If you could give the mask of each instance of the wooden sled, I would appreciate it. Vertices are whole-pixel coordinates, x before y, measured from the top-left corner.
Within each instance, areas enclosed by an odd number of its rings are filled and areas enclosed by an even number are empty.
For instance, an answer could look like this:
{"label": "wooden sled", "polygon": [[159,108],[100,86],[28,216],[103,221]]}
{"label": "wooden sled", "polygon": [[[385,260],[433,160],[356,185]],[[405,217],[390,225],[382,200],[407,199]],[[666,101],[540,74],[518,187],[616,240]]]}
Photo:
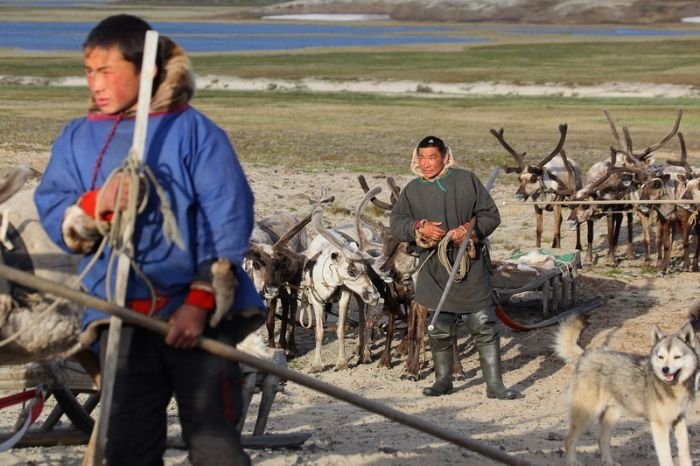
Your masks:
{"label": "wooden sled", "polygon": [[[91,414],[99,402],[99,395],[93,382],[81,365],[73,360],[46,363],[32,363],[21,366],[0,367],[0,391],[16,391],[43,385],[47,395],[47,401],[51,397],[55,398],[56,404],[40,424],[32,427],[14,447],[45,447],[59,445],[78,445],[87,444],[94,424]],[[260,394],[259,407],[256,414],[253,435],[242,435],[242,444],[244,448],[254,449],[277,448],[295,448],[300,446],[311,437],[311,433],[271,434],[265,432],[275,395],[284,388],[279,378],[273,375],[260,373],[253,368],[242,364],[242,371],[244,376],[243,413],[239,426],[241,430],[249,414],[249,407],[255,394]],[[181,438],[168,438],[168,446],[172,448],[185,448]],[[283,352],[273,361],[277,364],[287,364]],[[0,432],[0,443],[9,438],[13,432]],[[71,424],[67,427],[62,426],[60,420],[65,418]]]}
{"label": "wooden sled", "polygon": [[576,250],[538,248],[530,250],[514,252],[510,258],[500,261],[493,261],[494,271],[492,281],[499,306],[497,314],[505,324],[518,330],[527,330],[552,325],[571,313],[570,311],[585,312],[601,304],[599,300],[591,300],[577,304],[576,286],[577,272],[581,267],[580,252]]}

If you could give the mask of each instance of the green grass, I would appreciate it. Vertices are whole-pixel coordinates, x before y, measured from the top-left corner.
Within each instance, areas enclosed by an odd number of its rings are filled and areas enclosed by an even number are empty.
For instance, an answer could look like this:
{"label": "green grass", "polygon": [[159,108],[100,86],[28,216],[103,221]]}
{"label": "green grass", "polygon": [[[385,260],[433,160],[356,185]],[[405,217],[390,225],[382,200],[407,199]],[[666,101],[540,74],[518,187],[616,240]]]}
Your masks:
{"label": "green grass", "polygon": [[[700,124],[695,99],[577,99],[553,97],[498,97],[426,99],[418,96],[402,97],[339,93],[200,91],[192,102],[227,131],[244,161],[257,164],[291,166],[309,169],[344,169],[356,172],[407,174],[409,157],[415,143],[429,132],[441,136],[452,146],[458,162],[486,176],[494,166],[514,163],[489,132],[490,128],[505,128],[506,137],[517,150],[527,152],[526,160],[537,160],[551,151],[558,138],[557,125],[562,122],[570,124],[566,145],[568,155],[584,167],[608,157],[608,146],[614,142],[601,110],[606,107],[621,124],[629,125],[636,146],[641,148],[654,143],[669,131],[678,108],[686,112],[682,125],[691,155],[700,148],[697,131]],[[85,89],[32,86],[0,86],[0,147],[38,147],[46,151],[66,121],[84,114],[88,102]]]}
{"label": "green grass", "polygon": [[[192,54],[193,69],[200,75],[240,76],[245,78],[298,79],[309,77],[337,80],[361,80],[366,79],[395,80],[400,79],[431,82],[464,83],[479,81],[490,81],[518,83],[562,83],[572,85],[587,85],[613,81],[665,83],[700,86],[700,63],[695,58],[700,45],[700,40],[651,40],[603,42],[573,42],[560,39],[561,43],[495,44],[474,46],[423,46],[416,48],[393,49],[385,48],[313,50],[288,53]],[[3,75],[56,77],[81,75],[82,69],[82,57],[78,52],[64,56],[33,54],[30,61],[27,57],[9,55],[1,58]]]}

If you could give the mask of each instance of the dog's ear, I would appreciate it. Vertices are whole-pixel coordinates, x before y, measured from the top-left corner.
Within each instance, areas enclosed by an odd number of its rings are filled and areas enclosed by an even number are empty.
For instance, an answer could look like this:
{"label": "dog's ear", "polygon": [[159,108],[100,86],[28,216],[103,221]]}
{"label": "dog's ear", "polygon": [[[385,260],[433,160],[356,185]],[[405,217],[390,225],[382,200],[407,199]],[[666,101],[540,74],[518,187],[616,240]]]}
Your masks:
{"label": "dog's ear", "polygon": [[685,343],[694,350],[696,347],[696,337],[694,329],[691,321],[686,321],[678,332],[677,336]]}
{"label": "dog's ear", "polygon": [[656,324],[654,324],[651,329],[652,345],[654,345],[664,337],[663,333],[660,330]]}

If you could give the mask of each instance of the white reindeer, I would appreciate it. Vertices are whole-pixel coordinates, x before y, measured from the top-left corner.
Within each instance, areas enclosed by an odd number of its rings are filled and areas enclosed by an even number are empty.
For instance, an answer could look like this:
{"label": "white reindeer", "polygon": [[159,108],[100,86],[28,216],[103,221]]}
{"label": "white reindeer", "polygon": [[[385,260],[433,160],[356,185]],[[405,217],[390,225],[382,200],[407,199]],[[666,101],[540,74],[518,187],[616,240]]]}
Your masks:
{"label": "white reindeer", "polygon": [[345,332],[344,324],[352,294],[357,294],[365,303],[374,306],[379,302],[380,296],[370,279],[367,272],[366,258],[359,250],[355,242],[326,229],[321,222],[322,208],[316,207],[312,214],[312,223],[319,234],[311,243],[305,254],[308,259],[302,282],[303,299],[314,309],[315,325],[315,353],[310,372],[320,372],[323,368],[321,353],[323,333],[323,321],[324,307],[338,296],[337,340],[339,345],[338,358],[335,366],[336,370],[347,368],[348,360],[346,356],[344,344]]}

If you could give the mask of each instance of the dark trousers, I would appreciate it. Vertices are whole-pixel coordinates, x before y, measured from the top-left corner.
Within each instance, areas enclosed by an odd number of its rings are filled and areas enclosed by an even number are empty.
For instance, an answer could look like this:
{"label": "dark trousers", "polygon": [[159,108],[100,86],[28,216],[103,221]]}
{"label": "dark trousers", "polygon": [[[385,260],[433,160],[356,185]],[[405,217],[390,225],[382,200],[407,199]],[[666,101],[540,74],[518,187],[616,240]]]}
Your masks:
{"label": "dark trousers", "polygon": [[[236,424],[240,415],[242,378],[238,364],[213,355],[200,349],[176,349],[165,344],[164,337],[140,328],[123,325],[117,372],[109,422],[106,455],[109,466],[163,465],[168,419],[167,407],[174,394],[177,403],[183,438],[193,465],[250,465],[250,458],[242,449]],[[226,332],[227,325],[223,323],[210,335],[225,343],[236,343],[233,332]],[[101,349],[106,349],[107,331],[102,333]],[[224,335],[231,335],[228,342]]]}
{"label": "dark trousers", "polygon": [[436,352],[452,351],[453,339],[456,329],[457,321],[462,320],[466,325],[467,329],[472,337],[477,348],[491,344],[498,340],[499,334],[494,310],[490,309],[469,313],[458,314],[447,312],[441,312],[438,316],[434,325],[433,331],[428,331],[429,341],[431,347],[431,351]]}

